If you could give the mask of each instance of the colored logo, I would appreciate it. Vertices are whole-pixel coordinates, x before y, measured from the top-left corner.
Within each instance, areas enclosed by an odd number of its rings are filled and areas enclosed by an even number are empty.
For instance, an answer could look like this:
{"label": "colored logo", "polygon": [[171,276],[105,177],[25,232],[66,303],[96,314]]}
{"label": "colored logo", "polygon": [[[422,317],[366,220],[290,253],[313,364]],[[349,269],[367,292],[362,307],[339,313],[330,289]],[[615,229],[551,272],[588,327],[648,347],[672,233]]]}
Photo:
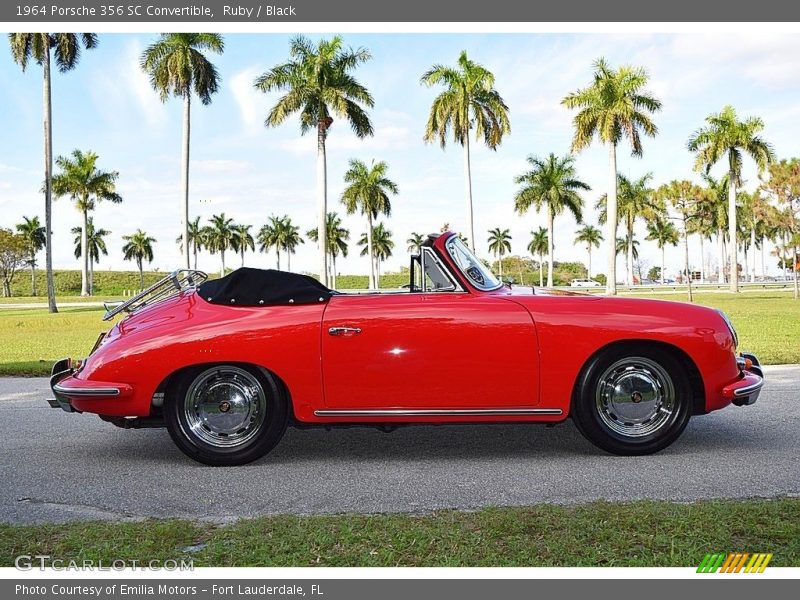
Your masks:
{"label": "colored logo", "polygon": [[700,573],[763,573],[773,556],[772,553],[737,553],[720,553],[706,554],[696,572]]}

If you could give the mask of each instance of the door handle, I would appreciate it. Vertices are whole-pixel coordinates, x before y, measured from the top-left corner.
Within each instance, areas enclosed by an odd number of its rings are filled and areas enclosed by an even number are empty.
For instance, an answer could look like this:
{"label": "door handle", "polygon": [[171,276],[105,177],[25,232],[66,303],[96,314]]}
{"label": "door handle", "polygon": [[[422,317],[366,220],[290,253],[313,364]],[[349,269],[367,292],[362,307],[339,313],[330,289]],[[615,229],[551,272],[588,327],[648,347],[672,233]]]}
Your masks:
{"label": "door handle", "polygon": [[361,328],[355,327],[330,327],[328,331],[329,335],[336,336],[349,336],[359,334],[362,332]]}

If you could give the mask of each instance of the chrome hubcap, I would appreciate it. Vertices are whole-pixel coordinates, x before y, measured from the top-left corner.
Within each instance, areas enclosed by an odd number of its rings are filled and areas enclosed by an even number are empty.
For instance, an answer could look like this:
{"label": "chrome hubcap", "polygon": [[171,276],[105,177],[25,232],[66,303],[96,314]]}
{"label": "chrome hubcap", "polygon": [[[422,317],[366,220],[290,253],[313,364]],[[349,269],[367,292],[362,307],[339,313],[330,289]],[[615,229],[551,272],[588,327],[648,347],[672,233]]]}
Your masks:
{"label": "chrome hubcap", "polygon": [[630,357],[615,362],[600,377],[596,393],[596,406],[601,420],[611,431],[626,437],[638,438],[652,434],[671,422],[676,407],[675,392],[671,377],[667,373],[658,363],[643,357]]}
{"label": "chrome hubcap", "polygon": [[210,369],[198,377],[189,388],[184,405],[184,414],[189,430],[193,436],[213,446],[225,448],[243,445],[254,437],[263,424],[266,416],[266,398],[262,387],[256,377],[247,371],[233,366]]}

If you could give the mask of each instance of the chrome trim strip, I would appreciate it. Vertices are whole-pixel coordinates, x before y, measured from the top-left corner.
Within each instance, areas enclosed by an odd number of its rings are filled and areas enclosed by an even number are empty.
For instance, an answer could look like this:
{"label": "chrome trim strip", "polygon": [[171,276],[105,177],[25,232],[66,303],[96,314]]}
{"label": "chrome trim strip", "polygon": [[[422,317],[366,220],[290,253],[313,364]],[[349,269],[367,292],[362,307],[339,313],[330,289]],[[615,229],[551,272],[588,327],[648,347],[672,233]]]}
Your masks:
{"label": "chrome trim strip", "polygon": [[402,416],[482,416],[537,415],[561,415],[563,410],[555,408],[513,408],[511,409],[423,409],[419,410],[397,409],[339,409],[315,410],[313,415],[322,417],[326,416],[337,417]]}
{"label": "chrome trim strip", "polygon": [[67,388],[57,384],[53,387],[53,391],[68,397],[91,396],[118,396],[120,392],[119,388],[107,387],[109,388]]}
{"label": "chrome trim strip", "polygon": [[748,396],[758,391],[762,388],[764,383],[763,378],[761,380],[751,385],[734,390],[733,394],[735,398],[739,398],[743,397]]}

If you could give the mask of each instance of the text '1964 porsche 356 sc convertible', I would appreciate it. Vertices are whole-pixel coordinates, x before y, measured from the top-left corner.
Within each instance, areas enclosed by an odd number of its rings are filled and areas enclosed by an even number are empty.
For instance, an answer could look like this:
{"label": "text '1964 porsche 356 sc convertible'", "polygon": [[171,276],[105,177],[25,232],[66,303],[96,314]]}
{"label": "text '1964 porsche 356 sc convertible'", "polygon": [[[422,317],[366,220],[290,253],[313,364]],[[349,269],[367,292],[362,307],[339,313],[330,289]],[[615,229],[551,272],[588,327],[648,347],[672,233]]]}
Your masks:
{"label": "text '1964 porsche 356 sc convertible'", "polygon": [[400,425],[515,422],[555,424],[571,417],[580,431],[599,448],[621,455],[640,455],[660,451],[679,437],[691,416],[756,402],[764,377],[756,356],[737,353],[737,336],[729,319],[721,311],[689,304],[528,288],[512,289],[497,279],[452,232],[430,236],[410,262],[410,284],[399,290],[341,293],[329,289],[311,277],[279,271],[242,268],[214,281],[199,271],[178,271],[124,303],[108,307],[105,319],[129,313],[99,338],[87,359],[62,359],[53,367],[51,405],[69,412],[90,413],[123,428],[166,427],[177,446],[191,458],[211,465],[237,465],[261,458],[279,442],[287,426],[373,425],[389,431]]}

